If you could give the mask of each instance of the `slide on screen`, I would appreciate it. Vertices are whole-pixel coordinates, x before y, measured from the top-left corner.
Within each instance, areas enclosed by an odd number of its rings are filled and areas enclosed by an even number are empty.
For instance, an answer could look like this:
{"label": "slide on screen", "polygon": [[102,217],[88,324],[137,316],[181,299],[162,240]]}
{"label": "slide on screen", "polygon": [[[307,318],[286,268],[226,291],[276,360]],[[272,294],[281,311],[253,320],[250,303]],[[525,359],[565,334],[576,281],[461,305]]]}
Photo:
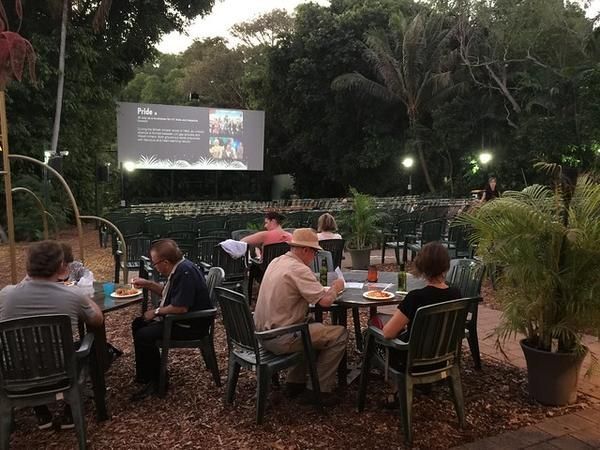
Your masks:
{"label": "slide on screen", "polygon": [[264,142],[264,111],[238,110],[119,102],[117,116],[119,161],[139,169],[226,170],[263,170]]}

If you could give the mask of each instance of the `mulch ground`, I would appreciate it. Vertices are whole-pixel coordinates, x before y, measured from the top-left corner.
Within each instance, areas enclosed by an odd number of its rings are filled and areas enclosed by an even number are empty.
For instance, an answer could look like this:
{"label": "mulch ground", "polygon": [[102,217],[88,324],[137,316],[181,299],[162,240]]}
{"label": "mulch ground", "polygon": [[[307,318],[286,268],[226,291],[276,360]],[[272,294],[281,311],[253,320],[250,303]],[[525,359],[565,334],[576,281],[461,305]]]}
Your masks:
{"label": "mulch ground", "polygon": [[[399,414],[395,411],[386,411],[378,408],[378,402],[388,392],[382,376],[373,374],[369,385],[366,410],[359,414],[356,409],[357,381],[342,391],[342,402],[321,415],[310,406],[286,398],[278,387],[270,393],[264,426],[255,425],[255,373],[242,369],[238,384],[236,400],[232,406],[224,406],[224,387],[216,387],[198,352],[191,350],[172,351],[169,364],[170,388],[165,399],[152,398],[137,403],[129,402],[129,396],[138,388],[133,382],[134,375],[130,323],[139,313],[139,306],[108,313],[106,320],[107,335],[110,342],[124,351],[124,355],[115,361],[107,374],[107,400],[112,418],[104,423],[96,423],[92,400],[86,402],[87,431],[90,448],[104,449],[171,448],[307,449],[318,448],[404,448]],[[413,408],[414,448],[429,449],[446,448],[536,423],[547,417],[562,415],[587,405],[588,400],[580,395],[577,405],[561,408],[544,407],[532,401],[527,394],[526,374],[520,370],[492,359],[483,358],[483,371],[473,370],[469,353],[465,350],[462,377],[468,426],[460,430],[446,384],[437,384],[429,395],[416,391]],[[12,436],[11,447],[15,449],[46,448],[75,448],[76,440],[74,431],[38,431],[31,409],[16,411],[16,429]],[[90,228],[86,233],[86,261],[98,278],[108,278],[112,273],[112,258],[109,250],[99,248],[96,233]],[[227,347],[222,324],[217,321],[215,342],[223,383],[226,379]],[[357,361],[360,356],[351,351],[350,360]],[[0,279],[5,285],[9,280],[5,272]],[[8,253],[4,245],[0,250],[3,259]],[[75,238],[71,232],[62,236],[67,240]],[[352,336],[348,349],[355,348]]]}

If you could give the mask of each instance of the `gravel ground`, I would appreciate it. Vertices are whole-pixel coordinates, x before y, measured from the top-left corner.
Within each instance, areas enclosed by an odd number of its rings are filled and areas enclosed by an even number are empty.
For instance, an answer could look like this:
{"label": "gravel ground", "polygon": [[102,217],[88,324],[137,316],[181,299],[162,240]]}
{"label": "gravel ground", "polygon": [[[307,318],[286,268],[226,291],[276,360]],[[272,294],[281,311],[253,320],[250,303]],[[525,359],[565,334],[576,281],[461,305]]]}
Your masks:
{"label": "gravel ground", "polygon": [[[184,448],[294,449],[331,448],[404,448],[398,412],[381,410],[376,404],[388,392],[382,377],[374,374],[370,382],[365,412],[357,413],[356,406],[358,382],[341,391],[342,403],[320,415],[312,407],[287,399],[277,387],[271,392],[263,426],[255,425],[255,374],[242,369],[238,385],[236,401],[233,406],[224,406],[224,387],[216,388],[197,351],[189,350],[172,351],[169,366],[171,386],[165,399],[152,398],[138,403],[129,402],[129,397],[137,387],[133,382],[133,361],[130,323],[139,312],[138,306],[107,314],[106,324],[109,341],[124,351],[124,355],[114,362],[107,375],[107,399],[112,419],[102,423],[95,422],[92,400],[86,402],[88,441],[91,449]],[[423,449],[447,448],[539,422],[547,417],[561,415],[586,405],[587,398],[580,396],[578,404],[563,408],[544,407],[531,401],[527,393],[526,374],[519,369],[484,357],[482,371],[473,370],[470,356],[465,349],[462,377],[468,425],[460,431],[446,384],[436,385],[430,394],[416,392],[413,409],[414,448]],[[15,449],[48,448],[72,448],[76,447],[75,431],[38,431],[31,409],[24,409],[16,412],[16,429],[12,436],[11,447]],[[109,250],[98,248],[96,232],[89,228],[86,232],[86,263],[94,272],[97,279],[110,277],[113,265]],[[223,383],[226,379],[227,349],[223,328],[219,318],[216,329],[216,346]],[[3,285],[9,282],[9,276],[5,272],[0,278]],[[7,261],[7,248],[2,246],[0,254]],[[73,241],[74,233],[67,233],[62,238]],[[350,360],[357,360],[360,356],[350,351]],[[349,348],[355,348],[352,336]]]}

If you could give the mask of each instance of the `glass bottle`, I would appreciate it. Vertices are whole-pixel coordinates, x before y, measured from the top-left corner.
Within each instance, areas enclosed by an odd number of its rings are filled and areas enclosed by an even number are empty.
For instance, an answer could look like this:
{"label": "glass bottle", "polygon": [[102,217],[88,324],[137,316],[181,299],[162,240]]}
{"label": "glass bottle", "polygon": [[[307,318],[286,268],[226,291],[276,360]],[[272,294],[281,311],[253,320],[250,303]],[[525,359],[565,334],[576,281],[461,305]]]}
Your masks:
{"label": "glass bottle", "polygon": [[319,280],[322,286],[327,286],[328,284],[328,268],[327,259],[325,258],[321,261],[321,265],[319,273],[320,273]]}
{"label": "glass bottle", "polygon": [[405,264],[403,263],[401,264],[400,265],[400,269],[398,273],[398,275],[397,290],[406,292],[407,290],[407,274],[405,270]]}

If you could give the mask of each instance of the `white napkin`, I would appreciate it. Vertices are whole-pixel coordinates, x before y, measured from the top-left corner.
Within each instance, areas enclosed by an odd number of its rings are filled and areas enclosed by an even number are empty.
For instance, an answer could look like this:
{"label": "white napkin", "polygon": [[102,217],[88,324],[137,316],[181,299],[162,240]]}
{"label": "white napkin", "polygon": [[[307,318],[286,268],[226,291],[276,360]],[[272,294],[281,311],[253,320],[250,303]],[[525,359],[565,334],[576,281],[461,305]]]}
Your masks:
{"label": "white napkin", "polygon": [[244,242],[238,241],[232,239],[228,239],[218,244],[223,248],[223,250],[235,259],[240,258],[246,254],[248,244]]}

